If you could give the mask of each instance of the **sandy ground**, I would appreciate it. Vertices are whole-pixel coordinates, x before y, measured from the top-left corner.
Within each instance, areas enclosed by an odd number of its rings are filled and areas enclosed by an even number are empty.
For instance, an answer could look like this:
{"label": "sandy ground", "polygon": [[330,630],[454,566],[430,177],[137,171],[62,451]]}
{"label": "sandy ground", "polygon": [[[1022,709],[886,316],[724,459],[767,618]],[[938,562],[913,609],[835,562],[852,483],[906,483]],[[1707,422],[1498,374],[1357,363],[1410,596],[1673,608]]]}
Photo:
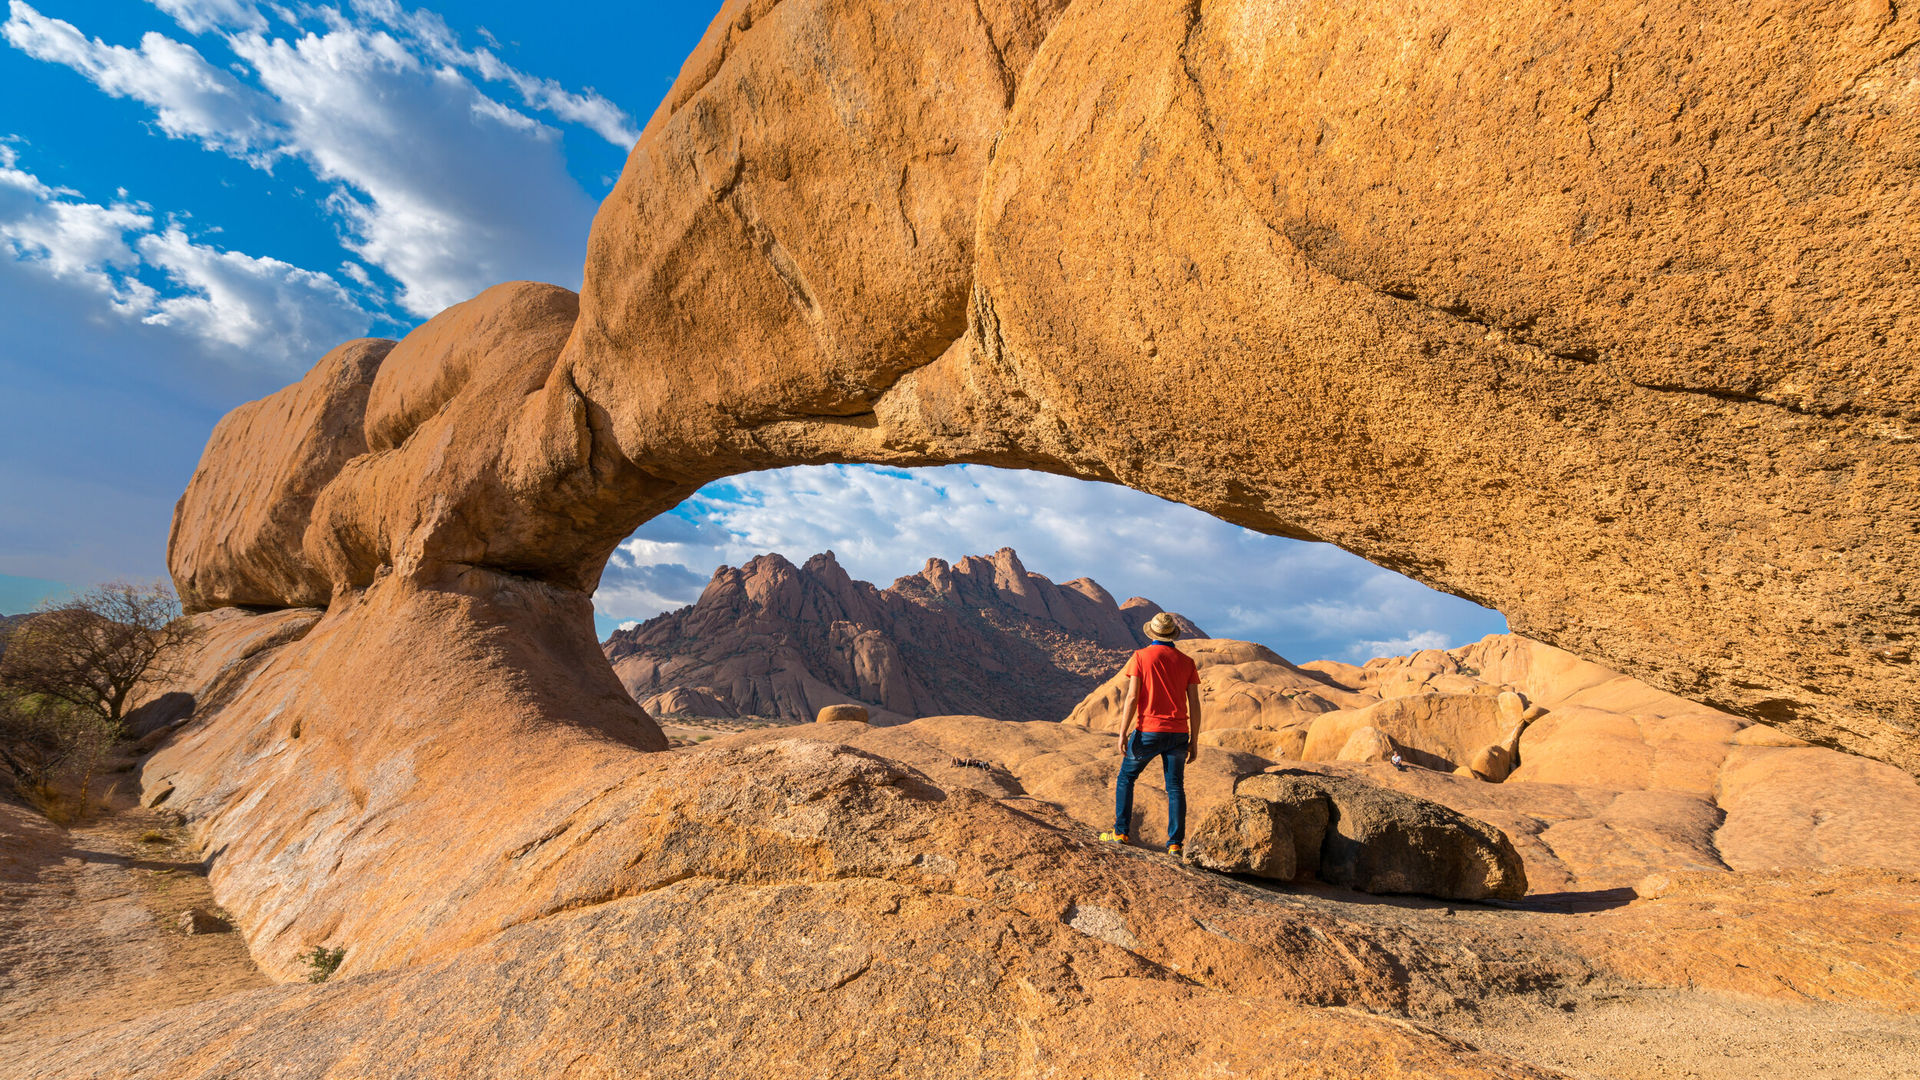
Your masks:
{"label": "sandy ground", "polygon": [[656,721],[674,750],[687,749],[714,737],[760,728],[793,726],[792,722],[778,718],[751,717],[740,719],[678,718],[664,718]]}
{"label": "sandy ground", "polygon": [[1830,1005],[1791,1005],[1713,993],[1658,990],[1601,992],[1567,1010],[1515,1004],[1485,1024],[1438,1025],[1464,1041],[1562,1071],[1581,1080],[1680,1080],[1730,1080],[1856,1078],[1860,1080],[1912,1080],[1920,1075],[1920,1023],[1914,1018]]}
{"label": "sandy ground", "polygon": [[[44,1035],[75,1033],[233,992],[272,984],[255,966],[239,933],[184,935],[177,925],[181,913],[196,906],[217,912],[201,863],[188,848],[184,831],[171,816],[139,808],[118,790],[110,798],[114,809],[69,830],[59,829],[24,807],[0,804],[0,829],[9,835],[0,857],[0,1045]],[[122,790],[132,783],[124,774],[118,778]]]}

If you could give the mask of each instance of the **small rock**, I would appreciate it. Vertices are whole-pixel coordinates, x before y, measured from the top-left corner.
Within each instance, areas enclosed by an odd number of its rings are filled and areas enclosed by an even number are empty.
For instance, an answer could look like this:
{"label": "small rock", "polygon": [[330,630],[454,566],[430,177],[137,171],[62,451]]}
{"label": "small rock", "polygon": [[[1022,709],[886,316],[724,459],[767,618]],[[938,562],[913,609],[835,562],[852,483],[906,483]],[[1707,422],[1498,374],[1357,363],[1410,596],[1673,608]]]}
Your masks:
{"label": "small rock", "polygon": [[182,912],[177,921],[177,925],[181,933],[191,935],[231,932],[233,926],[225,919],[203,908],[195,907]]}
{"label": "small rock", "polygon": [[1527,890],[1524,866],[1512,843],[1500,830],[1440,804],[1356,780],[1322,777],[1334,809],[1322,848],[1319,873],[1321,880],[1371,893],[1411,893],[1448,899],[1475,900],[1488,898],[1519,899]]}
{"label": "small rock", "polygon": [[1496,699],[1502,721],[1509,727],[1523,723],[1528,707],[1524,697],[1519,693],[1511,691],[1502,691]]}
{"label": "small rock", "polygon": [[826,706],[818,711],[815,722],[822,723],[849,722],[868,723],[870,714],[866,707],[855,704],[838,704]]}
{"label": "small rock", "polygon": [[1083,934],[1122,948],[1138,952],[1142,946],[1129,930],[1123,917],[1118,913],[1105,907],[1075,904],[1069,906],[1064,919],[1068,926]]}

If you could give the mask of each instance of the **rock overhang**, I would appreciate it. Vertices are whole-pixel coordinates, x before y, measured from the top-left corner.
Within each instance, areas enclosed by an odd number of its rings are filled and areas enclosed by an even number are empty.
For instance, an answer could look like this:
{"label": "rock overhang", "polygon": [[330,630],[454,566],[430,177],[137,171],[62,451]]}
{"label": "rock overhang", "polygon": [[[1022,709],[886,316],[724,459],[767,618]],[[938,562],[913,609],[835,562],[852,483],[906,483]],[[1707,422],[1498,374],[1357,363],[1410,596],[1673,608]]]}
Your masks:
{"label": "rock overhang", "polygon": [[[1802,118],[1794,105],[1838,72],[1864,69],[1873,95],[1910,16],[1865,30],[1809,6],[1773,29],[1721,12],[1704,33],[1747,36],[1781,62],[1755,72],[1719,51],[1658,68],[1691,25],[1679,15],[1641,25],[1600,4],[1573,15],[1540,3],[1465,21],[1429,14],[1398,54],[1357,30],[1392,13],[1365,7],[1333,22],[1264,5],[1132,0],[1118,9],[1006,4],[963,13],[894,5],[877,21],[798,2],[725,8],[596,220],[582,296],[524,282],[491,290],[413,332],[391,373],[359,346],[373,383],[341,394],[328,360],[289,392],[238,411],[216,435],[176,518],[171,566],[189,604],[312,605],[367,586],[381,573],[445,582],[470,567],[588,592],[618,540],[710,479],[787,464],[985,462],[1125,483],[1267,532],[1318,538],[1505,613],[1516,630],[1811,740],[1915,766],[1915,672],[1894,659],[1920,620],[1902,598],[1916,564],[1914,481],[1907,305],[1881,258],[1902,227],[1894,173],[1909,114],[1878,115],[1844,177],[1811,182],[1862,92]],[[355,420],[310,446],[241,422],[289,394]],[[1478,69],[1559,85],[1566,109],[1540,111],[1444,77]],[[797,40],[864,74],[856,113],[841,86],[804,77]],[[1766,124],[1804,126],[1799,140],[1727,120],[1732,91],[1744,84]],[[1790,200],[1725,181],[1757,169],[1799,184]],[[1676,164],[1697,141],[1710,178],[1675,188]],[[292,484],[235,483],[271,457]],[[1729,322],[1736,285],[1766,311]],[[940,42],[940,93],[928,98],[929,42]],[[1847,295],[1840,308],[1799,303],[1805,290]],[[1390,119],[1373,133],[1351,122],[1357,108]],[[1292,27],[1303,43],[1275,52],[1275,27]],[[1813,284],[1778,277],[1815,257]],[[1674,268],[1720,268],[1711,286]],[[1701,98],[1676,118],[1661,102]]]}

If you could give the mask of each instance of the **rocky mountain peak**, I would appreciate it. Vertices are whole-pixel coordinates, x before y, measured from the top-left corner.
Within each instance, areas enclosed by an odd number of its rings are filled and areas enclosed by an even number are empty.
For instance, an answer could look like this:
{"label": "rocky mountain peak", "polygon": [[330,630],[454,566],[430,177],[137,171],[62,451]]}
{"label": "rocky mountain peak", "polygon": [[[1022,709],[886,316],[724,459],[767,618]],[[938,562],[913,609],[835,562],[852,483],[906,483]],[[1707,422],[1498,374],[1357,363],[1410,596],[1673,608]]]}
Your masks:
{"label": "rocky mountain peak", "polygon": [[[603,648],[629,692],[656,712],[809,718],[823,705],[859,702],[884,719],[969,712],[1020,720],[1057,720],[1146,640],[1139,627],[1161,608],[1138,598],[1123,606],[1090,577],[1060,585],[1025,568],[1014,549],[1005,546],[990,556],[969,555],[953,563],[933,557],[921,572],[899,578],[884,590],[850,576],[829,550],[795,565],[780,554],[759,555],[737,568],[721,567],[696,604],[613,634]],[[1189,636],[1205,636],[1197,626],[1183,621]]]}

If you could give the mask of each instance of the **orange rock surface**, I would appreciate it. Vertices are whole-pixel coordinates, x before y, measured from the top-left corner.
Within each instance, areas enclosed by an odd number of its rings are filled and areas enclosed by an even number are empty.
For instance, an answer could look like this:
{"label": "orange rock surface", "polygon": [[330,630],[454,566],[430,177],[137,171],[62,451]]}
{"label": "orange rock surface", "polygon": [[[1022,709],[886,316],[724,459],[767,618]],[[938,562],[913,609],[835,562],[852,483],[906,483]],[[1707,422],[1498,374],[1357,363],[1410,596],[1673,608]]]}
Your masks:
{"label": "orange rock surface", "polygon": [[[1604,679],[1559,698],[1527,681],[1585,670],[1490,652],[1448,671],[1409,661],[1390,683],[1307,686],[1386,699],[1507,684],[1541,706],[1506,784],[1409,769],[1394,780],[1505,798],[1531,881],[1547,847],[1570,883],[1692,857],[1720,831],[1759,863],[1840,857],[1903,864],[1906,842],[1872,842],[1920,761],[1911,584],[1920,568],[1920,376],[1910,270],[1920,10],[1882,3],[1645,6],[1524,0],[1494,9],[1174,2],[729,0],[655,114],[594,224],[576,320],[564,295],[503,285],[413,331],[383,383],[384,342],[343,345],[295,385],[222,421],[176,514],[168,562],[190,607],[327,608],[304,637],[253,652],[241,677],[155,754],[142,779],[192,818],[214,860],[212,883],[268,972],[291,977],[295,952],[328,941],[348,949],[342,984],[230,998],[84,1043],[36,1045],[11,1068],[21,1075],[476,1072],[791,1070],[800,1061],[841,1075],[1174,1072],[1192,1063],[1258,1075],[1532,1076],[1431,1033],[1302,1004],[1405,1010],[1588,977],[1704,981],[1689,960],[1627,961],[1627,938],[1655,951],[1706,939],[1819,997],[1857,991],[1893,1005],[1912,949],[1879,914],[1854,929],[1809,928],[1797,894],[1766,910],[1807,947],[1738,950],[1739,920],[1660,899],[1614,911],[1626,939],[1467,940],[1480,931],[1327,926],[1183,869],[1077,848],[1065,827],[848,751],[798,744],[665,759],[663,738],[600,660],[587,600],[614,545],[712,479],[760,467],[838,461],[1022,466],[1130,485],[1274,534],[1322,540],[1505,612],[1515,630],[1714,709],[1609,699]],[[1862,911],[1895,911],[1904,878],[1860,885]],[[1737,741],[1756,718],[1816,748]],[[1813,826],[1811,841],[1766,837],[1785,820]]]}

